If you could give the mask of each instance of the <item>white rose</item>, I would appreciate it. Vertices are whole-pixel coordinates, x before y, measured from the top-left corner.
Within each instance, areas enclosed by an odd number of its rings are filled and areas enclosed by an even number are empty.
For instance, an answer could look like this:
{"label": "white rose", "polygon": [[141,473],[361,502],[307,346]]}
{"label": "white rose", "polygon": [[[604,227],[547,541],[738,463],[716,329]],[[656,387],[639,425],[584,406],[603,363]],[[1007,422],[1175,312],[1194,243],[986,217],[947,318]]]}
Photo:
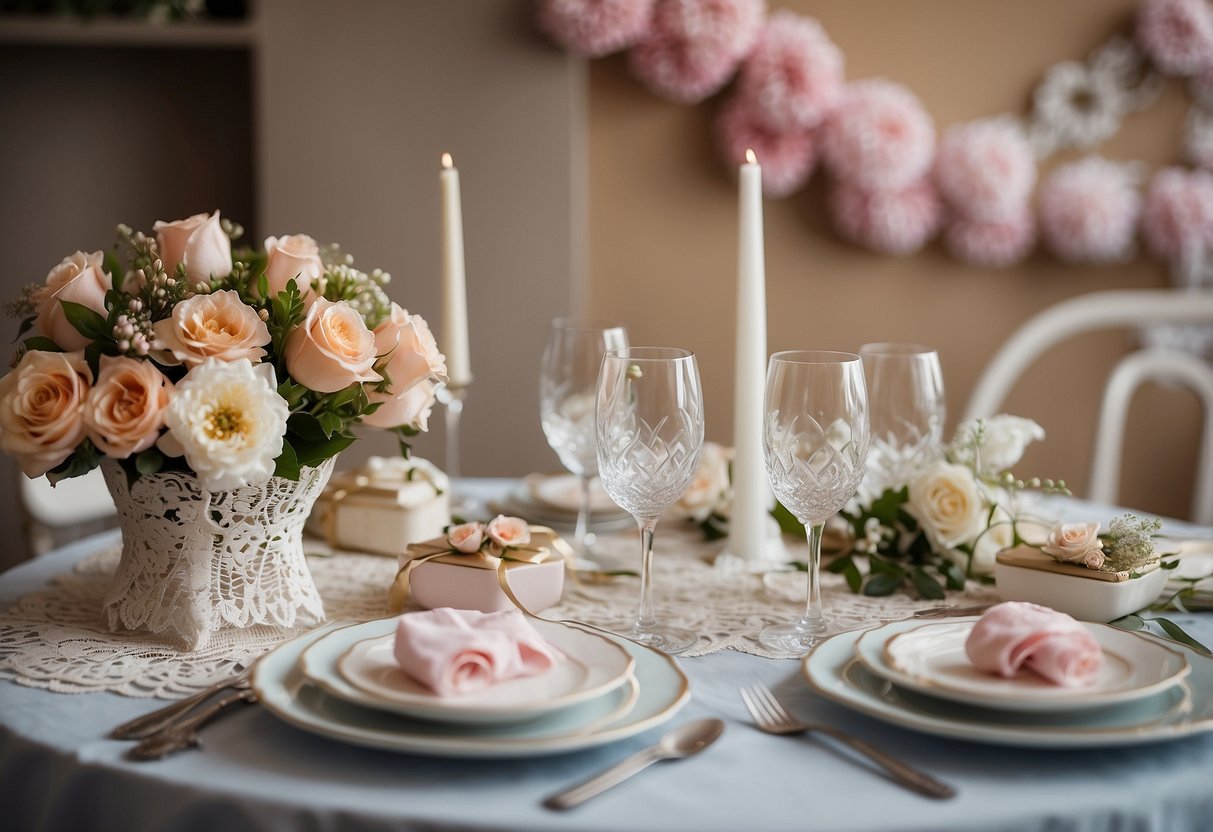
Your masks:
{"label": "white rose", "polygon": [[[973,548],[971,571],[972,575],[990,575],[994,573],[995,561],[997,553],[1012,546],[1014,542],[1014,532],[1010,515],[1001,508],[997,508],[990,522],[990,526],[981,534]],[[963,553],[957,553],[967,562],[969,557]],[[959,562],[963,569],[965,562]]]}
{"label": "white rose", "polygon": [[1004,414],[981,420],[971,420],[963,423],[958,427],[952,443],[950,456],[956,461],[965,464],[973,464],[974,438],[982,422],[981,441],[977,448],[979,473],[984,476],[993,476],[1012,468],[1020,461],[1027,446],[1032,442],[1044,439],[1045,433],[1042,427],[1032,420]]}
{"label": "white rose", "polygon": [[971,543],[984,528],[988,507],[970,470],[962,465],[939,461],[927,468],[909,483],[909,497],[906,508],[919,522],[936,550],[952,549],[962,544]]}
{"label": "white rose", "polygon": [[169,456],[184,456],[203,488],[209,491],[223,491],[266,481],[273,475],[276,458],[281,454],[289,409],[285,400],[278,394],[273,365],[268,363],[253,364],[246,358],[225,362],[211,358],[191,369],[176,386],[176,394],[165,413],[166,432],[157,445]]}
{"label": "white rose", "polygon": [[672,509],[675,515],[701,522],[708,518],[713,512],[724,509],[732,498],[729,470],[731,450],[713,442],[704,442],[698,467],[691,483]]}
{"label": "white rose", "polygon": [[1079,563],[1097,562],[1102,566],[1102,544],[1098,534],[1100,526],[1099,522],[1077,523],[1069,523],[1059,522],[1051,529],[1046,542],[1041,547],[1042,551],[1060,561]]}

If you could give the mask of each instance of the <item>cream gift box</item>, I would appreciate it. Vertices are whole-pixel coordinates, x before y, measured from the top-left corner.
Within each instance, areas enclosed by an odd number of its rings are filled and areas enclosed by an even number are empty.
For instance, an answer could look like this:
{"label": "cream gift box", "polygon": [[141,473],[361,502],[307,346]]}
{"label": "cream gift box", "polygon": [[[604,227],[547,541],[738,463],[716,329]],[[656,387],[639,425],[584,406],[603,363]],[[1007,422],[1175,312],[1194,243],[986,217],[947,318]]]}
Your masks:
{"label": "cream gift box", "polygon": [[1064,612],[1079,620],[1106,623],[1149,606],[1160,596],[1167,579],[1167,571],[1160,569],[1157,561],[1147,566],[1135,577],[1128,572],[1107,572],[1069,563],[1061,563],[1029,545],[1000,551],[996,556],[995,569],[996,588],[1003,601],[1029,601]]}
{"label": "cream gift box", "polygon": [[[485,551],[468,554],[454,552],[445,536],[413,545],[399,556],[400,568],[389,594],[389,607],[394,614],[402,611],[410,596],[419,605],[426,608],[447,607],[493,612],[520,606],[535,614],[556,604],[561,596],[567,559],[572,554],[568,546],[550,527],[530,526],[531,538],[527,547],[507,552],[504,559]],[[504,581],[518,602],[516,606],[501,586]]]}
{"label": "cream gift box", "polygon": [[362,468],[334,475],[312,512],[306,527],[309,532],[324,539],[336,548],[394,556],[404,552],[410,544],[440,536],[451,521],[449,503],[449,479],[428,460],[371,457]]}

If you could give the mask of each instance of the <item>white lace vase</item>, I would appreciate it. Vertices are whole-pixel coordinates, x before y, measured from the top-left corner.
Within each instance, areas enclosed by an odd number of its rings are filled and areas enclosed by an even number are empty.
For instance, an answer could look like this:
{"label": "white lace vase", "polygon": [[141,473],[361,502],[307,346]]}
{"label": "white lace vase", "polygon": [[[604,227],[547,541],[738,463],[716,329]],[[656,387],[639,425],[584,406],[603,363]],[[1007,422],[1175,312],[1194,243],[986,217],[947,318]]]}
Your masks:
{"label": "white lace vase", "polygon": [[288,628],[324,621],[324,608],[303,553],[302,534],[306,519],[331,474],[334,462],[331,458],[317,468],[305,468],[297,482],[275,476],[263,484],[214,493],[202,489],[193,474],[165,473],[142,476],[130,484],[122,466],[110,460],[101,464],[105,479],[118,511],[123,539],[122,553],[113,584],[102,607],[109,630],[143,630],[164,635],[192,651],[204,648],[217,630],[267,625]]}

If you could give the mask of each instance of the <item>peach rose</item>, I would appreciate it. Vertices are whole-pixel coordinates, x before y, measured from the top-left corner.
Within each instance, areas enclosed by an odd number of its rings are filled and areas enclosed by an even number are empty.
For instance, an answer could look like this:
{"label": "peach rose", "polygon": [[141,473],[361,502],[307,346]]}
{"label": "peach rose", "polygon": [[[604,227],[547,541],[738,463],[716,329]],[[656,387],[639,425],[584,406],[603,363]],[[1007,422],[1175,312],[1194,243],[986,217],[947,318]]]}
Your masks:
{"label": "peach rose", "polygon": [[312,285],[324,275],[324,267],[320,257],[318,244],[310,236],[298,234],[281,237],[268,237],[264,242],[267,258],[265,274],[272,294],[276,295],[285,289],[288,281],[294,279],[301,294],[306,297],[311,293]]}
{"label": "peach rose", "polygon": [[523,546],[530,542],[531,537],[529,524],[521,518],[498,515],[486,527],[485,533],[492,541],[503,548]]}
{"label": "peach rose", "polygon": [[482,523],[476,522],[469,522],[450,527],[447,532],[447,540],[453,548],[460,552],[470,554],[479,551],[484,538],[484,527]]}
{"label": "peach rose", "polygon": [[101,356],[98,376],[83,410],[83,419],[87,434],[97,448],[110,457],[121,459],[150,448],[155,443],[164,424],[164,413],[171,399],[173,386],[151,362],[124,357]]}
{"label": "peach rose", "polygon": [[243,303],[236,291],[226,290],[208,294],[198,294],[181,301],[173,308],[171,317],[157,322],[154,326],[156,337],[162,347],[170,351],[176,360],[190,367],[197,366],[210,357],[228,362],[245,357],[255,364],[267,354],[263,347],[272,341],[267,327],[253,308]]}
{"label": "peach rose", "polygon": [[216,278],[226,277],[232,270],[231,244],[228,235],[223,231],[220,221],[220,214],[217,210],[213,215],[197,214],[185,219],[172,222],[156,221],[153,227],[156,232],[162,261],[165,269],[170,275],[174,275],[178,265],[184,264],[190,286]]}
{"label": "peach rose", "polygon": [[71,301],[87,307],[104,316],[109,315],[104,304],[106,292],[112,289],[111,277],[103,270],[103,253],[99,251],[91,253],[77,251],[51,270],[47,276],[45,285],[35,294],[34,300],[38,305],[37,325],[40,332],[65,350],[80,350],[92,342],[75,329],[68,321],[61,301]]}
{"label": "peach rose", "polygon": [[376,360],[375,337],[367,327],[360,314],[345,302],[334,302],[319,297],[309,309],[304,321],[288,338],[284,353],[287,369],[295,381],[316,392],[327,393],[337,392],[356,382],[377,381],[382,379],[372,368]]}
{"label": "peach rose", "polygon": [[86,435],[82,414],[91,384],[91,373],[81,351],[63,353],[28,351],[15,369],[0,381],[0,449],[16,457],[23,472],[31,478],[45,474],[68,458]]}
{"label": "peach rose", "polygon": [[383,402],[375,412],[363,417],[362,422],[371,427],[387,429],[408,425],[422,431],[428,430],[428,419],[431,413],[436,396],[437,384],[427,380],[417,384],[402,394],[394,397],[379,393],[368,387],[368,396],[371,402]]}
{"label": "peach rose", "polygon": [[1041,548],[1043,552],[1060,561],[1088,564],[1097,563],[1100,567],[1103,562],[1102,544],[1098,535],[1100,526],[1099,522],[1077,523],[1069,523],[1059,522],[1051,529],[1046,542]]}

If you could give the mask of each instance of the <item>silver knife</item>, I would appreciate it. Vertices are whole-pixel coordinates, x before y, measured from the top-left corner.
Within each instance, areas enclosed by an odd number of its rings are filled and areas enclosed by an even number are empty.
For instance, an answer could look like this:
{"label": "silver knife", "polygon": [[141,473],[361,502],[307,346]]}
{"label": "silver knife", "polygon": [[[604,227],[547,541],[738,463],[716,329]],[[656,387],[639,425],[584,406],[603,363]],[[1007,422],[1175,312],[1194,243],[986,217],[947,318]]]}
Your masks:
{"label": "silver knife", "polygon": [[128,758],[139,761],[157,760],[181,750],[201,747],[201,740],[197,732],[202,726],[216,717],[228,707],[239,702],[253,703],[257,701],[256,693],[246,687],[229,689],[213,701],[176,723],[142,740],[128,751]]}

